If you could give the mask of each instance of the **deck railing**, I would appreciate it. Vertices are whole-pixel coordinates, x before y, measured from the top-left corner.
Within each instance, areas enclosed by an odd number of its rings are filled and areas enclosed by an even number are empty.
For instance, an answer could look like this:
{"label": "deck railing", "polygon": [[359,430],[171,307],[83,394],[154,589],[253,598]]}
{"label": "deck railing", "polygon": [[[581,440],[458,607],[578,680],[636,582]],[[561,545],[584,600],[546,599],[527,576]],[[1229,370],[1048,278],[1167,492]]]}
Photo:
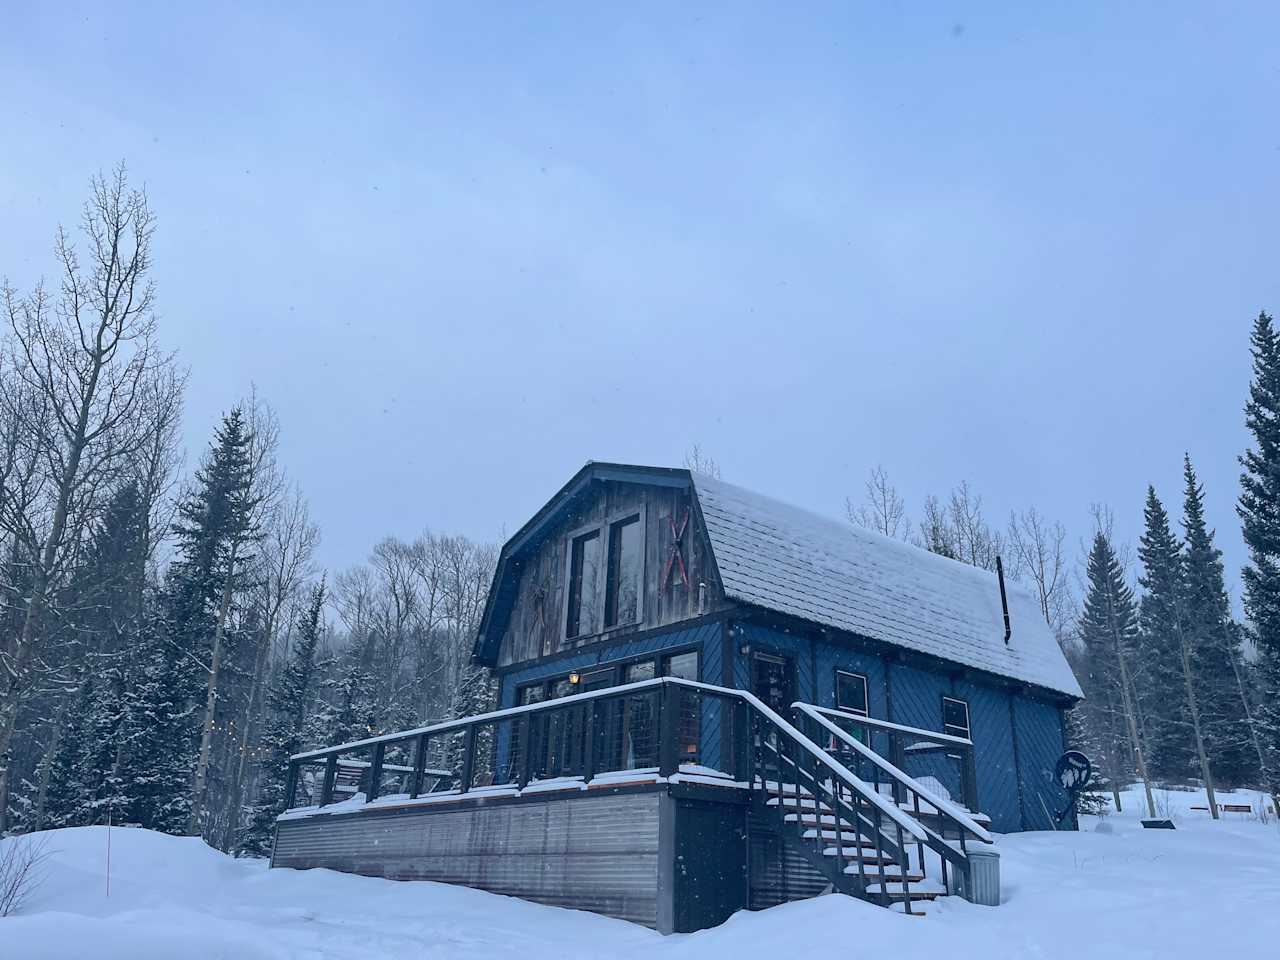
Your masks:
{"label": "deck railing", "polygon": [[[965,870],[964,837],[991,838],[949,801],[918,783],[839,726],[841,713],[796,703],[796,725],[747,691],[664,677],[512,708],[297,754],[290,761],[287,802],[294,815],[340,804],[385,805],[422,798],[448,800],[470,795],[580,787],[651,777],[722,783],[748,789],[759,810],[771,809],[843,891],[888,905],[896,900],[912,911],[910,848],[915,848],[918,873],[926,873],[926,847],[941,861],[944,882],[947,866]],[[941,832],[921,824],[922,801],[939,813],[945,823]],[[950,751],[971,743],[929,734]],[[865,780],[849,767],[869,763],[875,775]],[[950,823],[959,834],[959,850],[944,837]],[[930,732],[898,727],[891,734],[917,737]]]}

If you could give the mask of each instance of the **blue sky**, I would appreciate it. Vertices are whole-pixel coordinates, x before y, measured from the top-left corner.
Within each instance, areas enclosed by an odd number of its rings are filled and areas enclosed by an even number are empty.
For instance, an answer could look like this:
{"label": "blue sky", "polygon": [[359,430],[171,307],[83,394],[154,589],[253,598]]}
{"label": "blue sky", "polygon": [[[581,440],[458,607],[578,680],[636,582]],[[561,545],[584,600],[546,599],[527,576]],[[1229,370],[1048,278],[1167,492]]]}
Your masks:
{"label": "blue sky", "polygon": [[513,530],[587,458],[674,464],[695,440],[720,460],[726,478],[831,514],[880,462],[917,512],[924,496],[968,479],[996,518],[1032,504],[1084,535],[1091,501],[1111,503],[1126,537],[1137,535],[1146,483],[1177,502],[1183,450],[1195,457],[1233,577],[1244,557],[1234,513],[1251,317],[1280,305],[1274,228],[1280,220],[1280,63],[1273,50],[1280,14],[1275,4],[1103,4],[1053,11],[1022,4],[586,5],[276,5],[271,13],[238,4],[198,11],[123,2],[110,6],[11,6],[0,34],[0,86],[6,105],[0,154],[0,273],[24,288],[50,270],[53,226],[74,221],[90,174],[125,158],[160,216],[155,268],[164,336],[191,367],[187,442],[198,452],[217,417],[255,382],[283,419],[283,457],[324,527],[323,562],[337,568],[358,561],[381,535],[433,528],[486,537]]}

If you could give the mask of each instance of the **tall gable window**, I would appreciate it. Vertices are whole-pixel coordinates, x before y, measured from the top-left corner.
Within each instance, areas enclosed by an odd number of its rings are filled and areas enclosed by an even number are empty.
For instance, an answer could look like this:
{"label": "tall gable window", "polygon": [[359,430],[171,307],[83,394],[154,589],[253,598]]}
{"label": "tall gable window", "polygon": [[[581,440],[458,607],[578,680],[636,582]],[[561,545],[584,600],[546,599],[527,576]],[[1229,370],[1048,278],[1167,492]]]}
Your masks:
{"label": "tall gable window", "polygon": [[633,623],[639,620],[641,579],[643,552],[643,534],[639,514],[609,524],[609,558],[607,574],[605,609],[605,627],[611,627]]}
{"label": "tall gable window", "polygon": [[589,637],[604,631],[637,623],[642,619],[642,602],[645,528],[644,513],[642,509],[633,513],[616,516],[598,526],[572,534],[569,541],[565,619],[565,638],[571,640]]}
{"label": "tall gable window", "polygon": [[594,530],[572,538],[570,554],[569,595],[566,622],[566,636],[570,639],[599,632],[600,627],[599,604],[600,569],[602,549],[600,531]]}

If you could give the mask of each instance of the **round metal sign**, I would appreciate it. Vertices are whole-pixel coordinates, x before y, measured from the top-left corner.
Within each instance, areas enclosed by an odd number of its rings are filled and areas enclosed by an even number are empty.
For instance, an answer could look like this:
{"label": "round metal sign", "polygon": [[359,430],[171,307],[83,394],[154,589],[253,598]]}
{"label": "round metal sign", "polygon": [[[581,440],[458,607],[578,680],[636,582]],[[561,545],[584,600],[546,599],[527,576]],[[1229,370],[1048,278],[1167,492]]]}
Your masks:
{"label": "round metal sign", "polygon": [[1068,751],[1061,756],[1056,765],[1055,772],[1056,777],[1061,786],[1070,793],[1075,794],[1084,788],[1090,780],[1092,770],[1091,763],[1087,756],[1078,751]]}

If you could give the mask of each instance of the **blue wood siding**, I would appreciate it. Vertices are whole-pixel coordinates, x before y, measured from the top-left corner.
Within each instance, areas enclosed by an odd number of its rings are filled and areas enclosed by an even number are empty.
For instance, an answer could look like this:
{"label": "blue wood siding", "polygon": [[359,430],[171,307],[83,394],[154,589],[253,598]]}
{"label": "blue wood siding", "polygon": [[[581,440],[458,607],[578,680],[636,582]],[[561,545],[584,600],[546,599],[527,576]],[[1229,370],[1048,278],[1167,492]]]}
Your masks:
{"label": "blue wood siding", "polygon": [[[942,697],[953,694],[951,678],[943,673],[934,673],[892,662],[888,667],[890,705],[893,722],[935,731],[942,731]],[[909,759],[906,770],[912,777],[931,777],[943,786],[951,797],[958,800],[961,796],[960,768],[957,762],[938,753]]]}
{"label": "blue wood siding", "polygon": [[[514,705],[517,685],[604,663],[657,654],[670,648],[698,646],[702,681],[748,689],[750,685],[749,658],[741,653],[742,646],[791,657],[796,665],[796,699],[825,706],[835,706],[835,671],[843,670],[867,676],[871,716],[941,732],[943,695],[967,701],[974,744],[979,810],[991,817],[993,829],[1003,832],[1052,828],[1044,808],[1056,813],[1065,803],[1065,796],[1053,779],[1053,768],[1063,749],[1061,710],[1058,706],[996,686],[957,677],[949,666],[940,663],[937,671],[895,662],[856,644],[818,638],[806,632],[755,624],[708,622],[691,628],[650,635],[637,640],[584,649],[528,666],[502,676],[500,700],[503,707]],[[957,800],[961,795],[958,764],[941,756],[915,758],[908,763],[907,772],[914,776],[933,776]],[[717,704],[705,703],[701,719],[702,763],[717,767],[721,742],[721,710]],[[724,660],[724,629],[731,629],[728,665]],[[873,747],[887,753],[887,744],[873,741]]]}
{"label": "blue wood siding", "polygon": [[1023,830],[1054,830],[1052,819],[1066,804],[1067,796],[1054,777],[1055,766],[1063,751],[1062,713],[1060,707],[1018,695],[1014,700],[1014,722],[1023,806]]}
{"label": "blue wood siding", "polygon": [[992,827],[1000,833],[1022,830],[1022,813],[1019,801],[1017,772],[1015,767],[1010,699],[1008,692],[963,680],[957,680],[954,685],[954,695],[968,702],[975,753],[979,808],[992,819]]}

